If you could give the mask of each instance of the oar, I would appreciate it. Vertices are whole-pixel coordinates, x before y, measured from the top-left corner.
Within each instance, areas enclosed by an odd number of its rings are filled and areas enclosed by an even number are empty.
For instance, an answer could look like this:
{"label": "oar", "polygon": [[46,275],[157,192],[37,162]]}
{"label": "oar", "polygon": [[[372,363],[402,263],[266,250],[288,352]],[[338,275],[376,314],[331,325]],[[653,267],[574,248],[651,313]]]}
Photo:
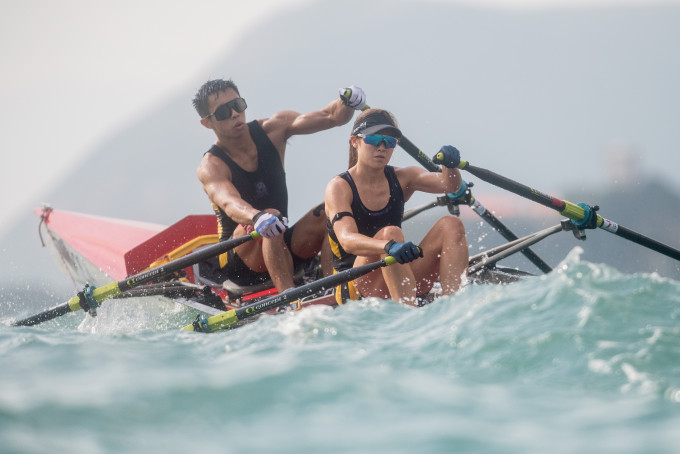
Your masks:
{"label": "oar", "polygon": [[440,206],[445,206],[447,201],[443,200],[445,196],[443,197],[439,197],[434,201],[405,211],[402,217],[402,222],[412,218],[421,213],[432,208]]}
{"label": "oar", "polygon": [[[471,195],[469,204],[473,210],[503,236],[506,240],[511,241],[518,239],[518,237]],[[441,168],[436,164],[405,136],[402,136],[399,142],[400,146],[426,169],[432,172],[441,172]],[[529,247],[521,251],[524,256],[528,259],[544,273],[548,273],[553,270],[549,265],[534,253]],[[351,91],[346,90],[343,96],[347,99],[351,95]],[[371,107],[366,104],[362,110],[366,110]]]}
{"label": "oar", "polygon": [[[469,205],[473,210],[503,236],[506,240],[511,241],[517,240],[519,238],[476,199],[471,195]],[[436,164],[406,137],[402,137],[399,144],[406,152],[419,162],[422,166],[431,171],[441,171],[441,168]],[[542,271],[546,273],[552,272],[552,268],[529,248],[527,248],[521,251],[523,255]]]}
{"label": "oar", "polygon": [[251,304],[240,308],[232,309],[221,314],[210,317],[199,316],[193,324],[185,326],[182,331],[190,331],[211,332],[237,325],[241,321],[272,309],[292,302],[296,300],[350,281],[379,268],[391,265],[397,262],[391,255],[383,259],[375,262],[349,269],[298,287],[290,289],[280,294]]}
{"label": "oar", "polygon": [[553,197],[488,170],[470,165],[467,161],[461,160],[458,168],[466,171],[487,182],[555,210],[564,216],[578,223],[588,221],[591,215],[594,222],[592,228],[597,227],[674,259],[680,260],[680,251],[620,225],[613,221],[605,218],[596,213],[595,209],[574,204],[570,202]]}
{"label": "oar", "polygon": [[469,258],[468,274],[473,274],[482,269],[489,267],[504,258],[508,257],[521,250],[546,238],[550,235],[557,233],[565,229],[561,224],[529,235],[523,238],[508,242],[498,247],[486,251]]}
{"label": "oar", "polygon": [[113,282],[98,288],[88,287],[82,292],[68,301],[38,314],[12,323],[12,326],[32,326],[81,309],[90,311],[94,316],[97,305],[105,300],[116,296],[123,292],[139,286],[153,280],[158,279],[200,262],[211,257],[217,256],[246,242],[261,236],[254,230],[251,234],[218,243],[191,253],[178,259],[140,273],[117,282]]}

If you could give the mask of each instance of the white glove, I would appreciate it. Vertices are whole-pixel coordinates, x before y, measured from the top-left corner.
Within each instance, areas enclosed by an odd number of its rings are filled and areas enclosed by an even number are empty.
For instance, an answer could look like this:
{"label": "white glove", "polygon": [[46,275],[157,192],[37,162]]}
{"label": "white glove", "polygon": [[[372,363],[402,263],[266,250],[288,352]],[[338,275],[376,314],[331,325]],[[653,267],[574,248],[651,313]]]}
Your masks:
{"label": "white glove", "polygon": [[362,110],[366,103],[366,96],[362,89],[359,87],[353,85],[346,88],[340,88],[339,93],[340,97],[344,104],[356,110]]}
{"label": "white glove", "polygon": [[288,225],[288,219],[284,217],[280,219],[276,216],[270,213],[261,211],[253,217],[254,228],[263,238],[272,238],[285,232]]}

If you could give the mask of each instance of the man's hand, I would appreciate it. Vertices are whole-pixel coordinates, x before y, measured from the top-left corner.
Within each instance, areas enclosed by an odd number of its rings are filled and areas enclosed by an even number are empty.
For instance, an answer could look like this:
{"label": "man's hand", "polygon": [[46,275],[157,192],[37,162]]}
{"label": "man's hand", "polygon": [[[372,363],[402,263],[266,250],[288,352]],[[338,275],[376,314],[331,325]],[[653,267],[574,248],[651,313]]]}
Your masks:
{"label": "man's hand", "polygon": [[263,238],[272,238],[285,232],[288,222],[287,218],[284,217],[280,218],[270,213],[261,210],[258,214],[253,217],[254,228]]}
{"label": "man's hand", "polygon": [[444,145],[440,150],[433,158],[432,161],[436,164],[441,164],[449,168],[455,168],[459,165],[460,161],[460,152],[454,147],[450,145]]}
{"label": "man's hand", "polygon": [[385,245],[384,249],[388,255],[393,257],[401,264],[410,262],[418,258],[423,256],[422,250],[417,246],[411,242],[402,243],[391,240]]}
{"label": "man's hand", "polygon": [[339,88],[339,94],[341,99],[344,104],[356,110],[362,110],[366,103],[366,96],[362,89],[359,87],[353,85],[346,88]]}

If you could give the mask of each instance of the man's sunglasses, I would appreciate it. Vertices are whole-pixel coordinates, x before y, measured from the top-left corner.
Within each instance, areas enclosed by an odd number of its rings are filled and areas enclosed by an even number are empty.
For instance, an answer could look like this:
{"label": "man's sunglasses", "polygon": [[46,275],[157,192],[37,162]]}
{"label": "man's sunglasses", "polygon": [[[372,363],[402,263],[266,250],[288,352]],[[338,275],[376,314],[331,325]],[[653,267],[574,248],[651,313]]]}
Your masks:
{"label": "man's sunglasses", "polygon": [[232,113],[232,109],[238,113],[240,113],[246,110],[247,106],[246,102],[243,98],[239,97],[217,107],[213,113],[208,115],[203,118],[208,118],[214,116],[217,121],[222,121],[227,119],[231,117]]}
{"label": "man's sunglasses", "polygon": [[357,134],[357,136],[363,138],[364,142],[367,144],[377,147],[384,142],[386,148],[395,148],[398,142],[398,139],[390,136],[377,134],[370,135],[362,134]]}

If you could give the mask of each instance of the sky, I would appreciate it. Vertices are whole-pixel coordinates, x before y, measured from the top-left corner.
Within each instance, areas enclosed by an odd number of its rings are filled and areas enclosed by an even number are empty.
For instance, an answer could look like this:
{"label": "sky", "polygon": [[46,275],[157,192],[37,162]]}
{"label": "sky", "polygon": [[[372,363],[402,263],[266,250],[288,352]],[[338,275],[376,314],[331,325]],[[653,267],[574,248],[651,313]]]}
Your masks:
{"label": "sky", "polygon": [[[316,0],[252,0],[248,2],[228,0],[177,0],[168,2],[153,0],[118,0],[114,2],[94,2],[87,0],[25,0],[18,2],[0,1],[0,145],[3,161],[0,170],[0,236],[11,224],[11,220],[32,210],[32,201],[39,197],[49,198],[50,188],[56,187],[68,173],[94,149],[124,127],[155,108],[164,97],[172,94],[205,71],[216,58],[230,50],[231,43],[253,25],[286,9],[298,8]],[[676,0],[431,0],[442,2],[481,5],[490,8],[521,9],[588,8],[623,4],[680,3]]]}

